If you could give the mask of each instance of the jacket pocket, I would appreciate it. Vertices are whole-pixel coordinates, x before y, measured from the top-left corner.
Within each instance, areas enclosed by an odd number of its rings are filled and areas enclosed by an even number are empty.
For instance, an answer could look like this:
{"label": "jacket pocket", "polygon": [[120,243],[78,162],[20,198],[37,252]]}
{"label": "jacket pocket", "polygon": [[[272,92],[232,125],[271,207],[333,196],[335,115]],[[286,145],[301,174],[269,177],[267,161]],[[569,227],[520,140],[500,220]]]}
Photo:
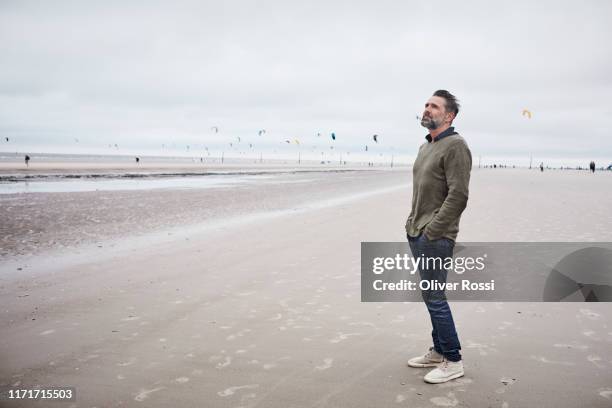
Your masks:
{"label": "jacket pocket", "polygon": [[424,220],[420,222],[418,226],[417,227],[418,230],[421,231],[435,218],[439,211],[439,209],[435,209],[433,213]]}

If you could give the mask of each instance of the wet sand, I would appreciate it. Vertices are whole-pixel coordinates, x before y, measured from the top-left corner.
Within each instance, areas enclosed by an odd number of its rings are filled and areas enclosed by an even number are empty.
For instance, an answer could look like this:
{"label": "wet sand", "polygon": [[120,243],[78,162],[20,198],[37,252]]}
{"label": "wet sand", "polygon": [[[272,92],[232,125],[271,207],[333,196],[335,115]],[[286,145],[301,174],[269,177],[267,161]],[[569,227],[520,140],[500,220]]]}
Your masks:
{"label": "wet sand", "polygon": [[[299,182],[304,175],[282,176],[276,183],[218,190],[219,199],[195,209],[210,192],[180,191],[61,193],[12,212],[24,217],[18,226],[10,226],[18,240],[26,240],[26,216],[65,246],[12,246],[0,264],[1,303],[0,384],[20,387],[59,385],[77,387],[77,401],[56,406],[100,406],[321,407],[325,406],[494,407],[609,407],[612,403],[612,311],[609,303],[455,303],[452,307],[463,347],[466,377],[446,384],[428,385],[421,379],[428,370],[407,368],[405,360],[426,350],[430,342],[430,323],[424,306],[419,303],[360,303],[360,241],[402,241],[411,192],[409,171],[386,172],[324,173],[307,176],[315,180]],[[469,206],[462,220],[461,241],[612,241],[612,218],[608,210],[610,173],[546,172],[483,169],[474,171]],[[111,225],[124,222],[148,226],[132,235]],[[56,212],[40,222],[39,218],[55,207]],[[91,228],[87,217],[102,217]],[[45,405],[10,402],[7,406]]]}
{"label": "wet sand", "polygon": [[[15,175],[58,175],[117,174],[170,173],[180,174],[185,173],[205,173],[210,172],[219,173],[236,172],[245,173],[272,172],[321,171],[354,169],[365,170],[371,169],[366,164],[358,163],[340,165],[337,160],[324,164],[312,161],[305,161],[300,164],[290,161],[267,161],[260,163],[243,160],[239,162],[229,159],[226,163],[190,161],[186,160],[169,160],[165,161],[153,160],[143,160],[139,163],[134,162],[132,158],[121,161],[108,159],[109,161],[96,162],[62,161],[53,161],[31,162],[28,167],[21,161],[0,162],[0,176]],[[379,169],[389,167],[389,163],[376,163],[375,168]],[[396,162],[395,167],[399,167]]]}
{"label": "wet sand", "polygon": [[[0,194],[0,215],[3,220],[0,256],[30,255],[51,249],[72,247],[84,244],[96,244],[103,248],[111,241],[124,238],[133,239],[147,233],[214,222],[223,223],[232,218],[283,211],[292,211],[313,202],[322,203],[356,194],[370,194],[390,188],[403,189],[410,179],[406,172],[388,171],[353,171],[344,169],[294,172],[290,168],[279,172],[268,172],[264,174],[243,174],[220,176],[187,177],[181,180],[193,181],[201,180],[201,187],[187,188],[167,188],[174,182],[180,185],[180,178],[146,180],[158,187],[147,190],[139,189],[144,182],[140,179],[123,181],[116,179],[94,180],[42,181],[37,183],[60,191],[84,184],[99,186],[99,191],[15,194]],[[104,190],[104,186],[117,183],[118,190]]]}

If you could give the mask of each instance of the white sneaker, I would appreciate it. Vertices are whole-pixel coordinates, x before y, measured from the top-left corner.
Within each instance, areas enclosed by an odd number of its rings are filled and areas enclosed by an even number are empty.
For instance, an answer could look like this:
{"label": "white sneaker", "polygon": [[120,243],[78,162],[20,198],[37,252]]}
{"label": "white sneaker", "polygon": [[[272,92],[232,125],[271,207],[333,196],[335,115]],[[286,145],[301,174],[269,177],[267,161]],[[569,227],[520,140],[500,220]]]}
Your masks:
{"label": "white sneaker", "polygon": [[434,367],[443,362],[444,359],[442,355],[436,352],[433,347],[430,347],[428,352],[425,355],[413,358],[408,361],[407,365],[411,367],[419,368],[426,367]]}
{"label": "white sneaker", "polygon": [[435,369],[431,371],[424,377],[424,381],[428,383],[434,383],[432,384],[442,383],[458,378],[464,375],[464,369],[463,364],[461,360],[457,362],[452,362],[444,359],[444,361],[438,365]]}

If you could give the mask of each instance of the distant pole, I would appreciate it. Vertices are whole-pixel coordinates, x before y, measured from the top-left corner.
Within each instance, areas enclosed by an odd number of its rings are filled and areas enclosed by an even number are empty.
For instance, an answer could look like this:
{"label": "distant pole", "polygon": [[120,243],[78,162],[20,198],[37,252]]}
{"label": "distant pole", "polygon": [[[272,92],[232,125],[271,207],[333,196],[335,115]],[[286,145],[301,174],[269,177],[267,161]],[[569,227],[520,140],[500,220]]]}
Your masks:
{"label": "distant pole", "polygon": [[221,164],[225,163],[224,162],[224,152],[222,152],[221,160]]}
{"label": "distant pole", "polygon": [[340,153],[340,159],[339,164],[342,165],[342,153]]}
{"label": "distant pole", "polygon": [[262,163],[262,153],[260,153],[260,163]]}
{"label": "distant pole", "polygon": [[530,162],[529,169],[533,168],[532,167],[532,156],[530,153]]}
{"label": "distant pole", "polygon": [[479,163],[478,168],[481,168],[481,157],[479,154]]}
{"label": "distant pole", "polygon": [[393,168],[394,155],[392,153],[391,162],[391,168]]}
{"label": "distant pole", "polygon": [[298,150],[298,164],[301,164],[301,151]]}

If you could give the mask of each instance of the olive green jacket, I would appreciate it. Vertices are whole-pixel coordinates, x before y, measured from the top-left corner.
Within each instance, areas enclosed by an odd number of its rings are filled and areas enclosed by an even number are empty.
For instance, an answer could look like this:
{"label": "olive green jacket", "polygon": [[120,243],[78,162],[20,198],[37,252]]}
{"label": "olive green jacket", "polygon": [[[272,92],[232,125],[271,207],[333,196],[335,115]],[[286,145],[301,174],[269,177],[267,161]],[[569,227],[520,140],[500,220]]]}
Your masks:
{"label": "olive green jacket", "polygon": [[441,134],[431,142],[431,136],[427,136],[428,142],[420,146],[419,152],[413,166],[413,192],[411,212],[406,223],[406,231],[409,236],[415,237],[424,232],[428,239],[433,240],[445,237],[456,240],[458,234],[460,217],[467,205],[469,190],[469,182],[472,163],[471,153],[464,139],[451,128]]}

